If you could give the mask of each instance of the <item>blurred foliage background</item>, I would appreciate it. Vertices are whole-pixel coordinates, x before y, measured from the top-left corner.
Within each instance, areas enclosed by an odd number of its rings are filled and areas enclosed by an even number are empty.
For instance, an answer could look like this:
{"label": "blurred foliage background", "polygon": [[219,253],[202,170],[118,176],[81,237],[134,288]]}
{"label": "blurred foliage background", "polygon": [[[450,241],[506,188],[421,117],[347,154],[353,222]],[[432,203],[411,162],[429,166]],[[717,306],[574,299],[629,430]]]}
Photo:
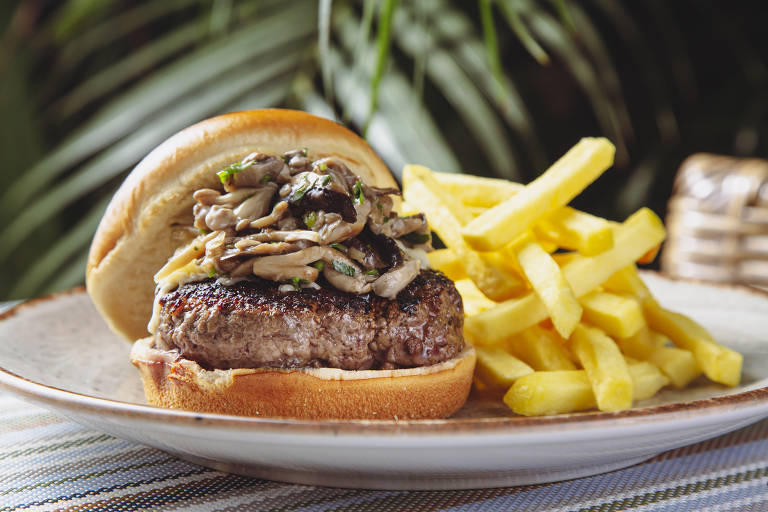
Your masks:
{"label": "blurred foliage background", "polygon": [[405,162],[421,163],[437,170],[503,177],[524,182],[533,179],[583,135],[606,135],[618,145],[616,167],[578,198],[577,207],[618,220],[645,203],[663,215],[675,170],[684,157],[698,150],[740,155],[762,155],[766,153],[767,49],[763,2],[567,0],[381,0],[162,0],[3,0],[0,4],[0,264],[0,299],[29,297],[82,283],[88,244],[110,196],[127,172],[157,144],[183,127],[221,112],[272,106],[298,108],[339,120],[365,136],[397,175]]}

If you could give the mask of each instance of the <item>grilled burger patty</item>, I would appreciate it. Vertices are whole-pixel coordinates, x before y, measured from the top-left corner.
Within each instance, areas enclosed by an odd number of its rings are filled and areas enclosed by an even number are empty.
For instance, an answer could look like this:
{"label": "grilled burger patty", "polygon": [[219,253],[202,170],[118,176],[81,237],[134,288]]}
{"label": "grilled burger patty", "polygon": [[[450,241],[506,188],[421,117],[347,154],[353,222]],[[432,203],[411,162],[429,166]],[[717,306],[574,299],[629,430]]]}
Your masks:
{"label": "grilled burger patty", "polygon": [[460,296],[452,282],[437,270],[424,270],[392,300],[371,293],[356,295],[342,292],[332,287],[324,287],[318,290],[306,288],[295,292],[279,292],[276,283],[254,277],[231,286],[222,286],[213,279],[186,284],[160,298],[160,321],[154,338],[159,349],[178,350],[182,357],[194,360],[207,368],[279,368],[328,367],[348,370],[389,369],[432,365],[452,358],[463,350],[463,308]]}

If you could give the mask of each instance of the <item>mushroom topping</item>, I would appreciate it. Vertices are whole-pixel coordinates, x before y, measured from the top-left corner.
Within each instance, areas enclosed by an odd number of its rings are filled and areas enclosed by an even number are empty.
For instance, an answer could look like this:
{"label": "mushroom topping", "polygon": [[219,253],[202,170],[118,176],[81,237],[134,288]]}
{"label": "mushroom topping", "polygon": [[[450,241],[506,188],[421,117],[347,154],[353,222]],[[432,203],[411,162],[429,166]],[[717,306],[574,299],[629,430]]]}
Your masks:
{"label": "mushroom topping", "polygon": [[[280,220],[288,209],[288,203],[284,201],[279,201],[274,207],[269,215],[257,219],[247,224],[247,228],[256,229],[267,227],[275,223]],[[244,227],[240,229],[246,229]]]}
{"label": "mushroom topping", "polygon": [[[256,152],[216,173],[225,192],[208,187],[194,192],[194,226],[204,233],[197,238],[198,246],[182,251],[185,258],[191,257],[206,272],[195,274],[195,279],[216,275],[220,282],[226,285],[254,275],[282,283],[278,289],[293,290],[319,287],[315,281],[322,272],[325,279],[322,283],[346,292],[358,294],[373,292],[392,299],[420,272],[422,249],[429,249],[430,233],[423,214],[402,218],[392,211],[392,194],[399,194],[397,189],[368,186],[340,159],[333,157],[312,160],[305,149],[272,156]],[[172,258],[175,269],[183,263],[178,255]]]}
{"label": "mushroom topping", "polygon": [[270,183],[258,189],[238,206],[234,209],[234,213],[241,222],[246,220],[249,222],[264,216],[269,212],[271,201],[277,189],[277,184]]}
{"label": "mushroom topping", "polygon": [[320,210],[339,213],[345,221],[351,223],[356,221],[356,213],[352,200],[346,192],[338,185],[338,181],[333,179],[331,174],[319,174],[315,172],[302,172],[292,177],[291,186],[291,191],[288,201],[295,214],[300,215],[306,212]]}
{"label": "mushroom topping", "polygon": [[320,238],[320,243],[329,244],[344,240],[358,235],[362,231],[366,224],[367,217],[371,207],[370,200],[363,203],[358,203],[354,206],[357,216],[357,220],[353,223],[344,222],[341,217],[331,222],[320,227],[318,231]]}
{"label": "mushroom topping", "polygon": [[372,290],[378,295],[390,299],[394,299],[400,291],[406,287],[420,272],[420,262],[417,260],[408,260],[403,262],[400,266],[395,267],[382,275],[372,283]]}
{"label": "mushroom topping", "polygon": [[336,270],[332,265],[326,265],[323,271],[323,275],[335,288],[348,293],[363,294],[371,291],[371,284],[367,282],[364,276],[361,272],[357,271],[351,276],[343,271]]}

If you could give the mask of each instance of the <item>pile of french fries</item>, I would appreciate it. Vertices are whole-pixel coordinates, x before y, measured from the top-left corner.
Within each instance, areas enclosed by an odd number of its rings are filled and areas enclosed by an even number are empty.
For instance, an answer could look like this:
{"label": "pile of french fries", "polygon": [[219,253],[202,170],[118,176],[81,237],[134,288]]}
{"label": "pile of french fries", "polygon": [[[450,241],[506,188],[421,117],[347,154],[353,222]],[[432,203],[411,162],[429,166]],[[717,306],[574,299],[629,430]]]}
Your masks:
{"label": "pile of french fries", "polygon": [[651,262],[666,234],[662,222],[650,209],[641,209],[619,224],[566,206],[570,201],[613,164],[614,146],[604,138],[584,138],[535,181],[525,185],[502,180],[436,172],[417,165],[406,166],[403,177],[404,213],[424,211],[432,229],[448,247],[428,254],[431,264],[455,281],[465,306],[465,336],[475,345],[478,356],[475,386],[504,392],[503,401],[516,413],[528,416],[557,414],[592,409],[615,411],[630,408],[635,400],[650,398],[665,386],[684,387],[703,373],[712,381],[733,387],[740,382],[742,355],[717,343],[703,327],[691,319],[660,306],[637,273],[636,263]]}

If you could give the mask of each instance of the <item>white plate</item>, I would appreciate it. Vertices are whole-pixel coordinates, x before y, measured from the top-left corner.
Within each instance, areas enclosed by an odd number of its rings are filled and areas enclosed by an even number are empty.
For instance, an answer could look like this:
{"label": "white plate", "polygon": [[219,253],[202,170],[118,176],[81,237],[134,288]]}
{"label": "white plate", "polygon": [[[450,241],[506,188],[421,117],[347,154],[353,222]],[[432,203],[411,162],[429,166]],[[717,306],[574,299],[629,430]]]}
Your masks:
{"label": "white plate", "polygon": [[743,382],[739,388],[727,388],[702,381],[684,391],[666,390],[631,410],[618,413],[583,413],[541,418],[518,418],[502,405],[473,397],[454,418],[436,421],[365,421],[315,422],[223,416],[164,409],[146,406],[137,373],[128,362],[129,346],[108,330],[82,289],[26,303],[0,315],[0,384],[30,401],[45,406],[90,427],[171,452],[183,458],[218,469],[272,479],[308,484],[381,489],[448,489],[522,485],[580,477],[632,465],[661,452],[722,434],[768,416],[768,295],[755,290],[677,281],[646,273],[645,278],[662,303],[700,320],[719,340],[745,354]]}

